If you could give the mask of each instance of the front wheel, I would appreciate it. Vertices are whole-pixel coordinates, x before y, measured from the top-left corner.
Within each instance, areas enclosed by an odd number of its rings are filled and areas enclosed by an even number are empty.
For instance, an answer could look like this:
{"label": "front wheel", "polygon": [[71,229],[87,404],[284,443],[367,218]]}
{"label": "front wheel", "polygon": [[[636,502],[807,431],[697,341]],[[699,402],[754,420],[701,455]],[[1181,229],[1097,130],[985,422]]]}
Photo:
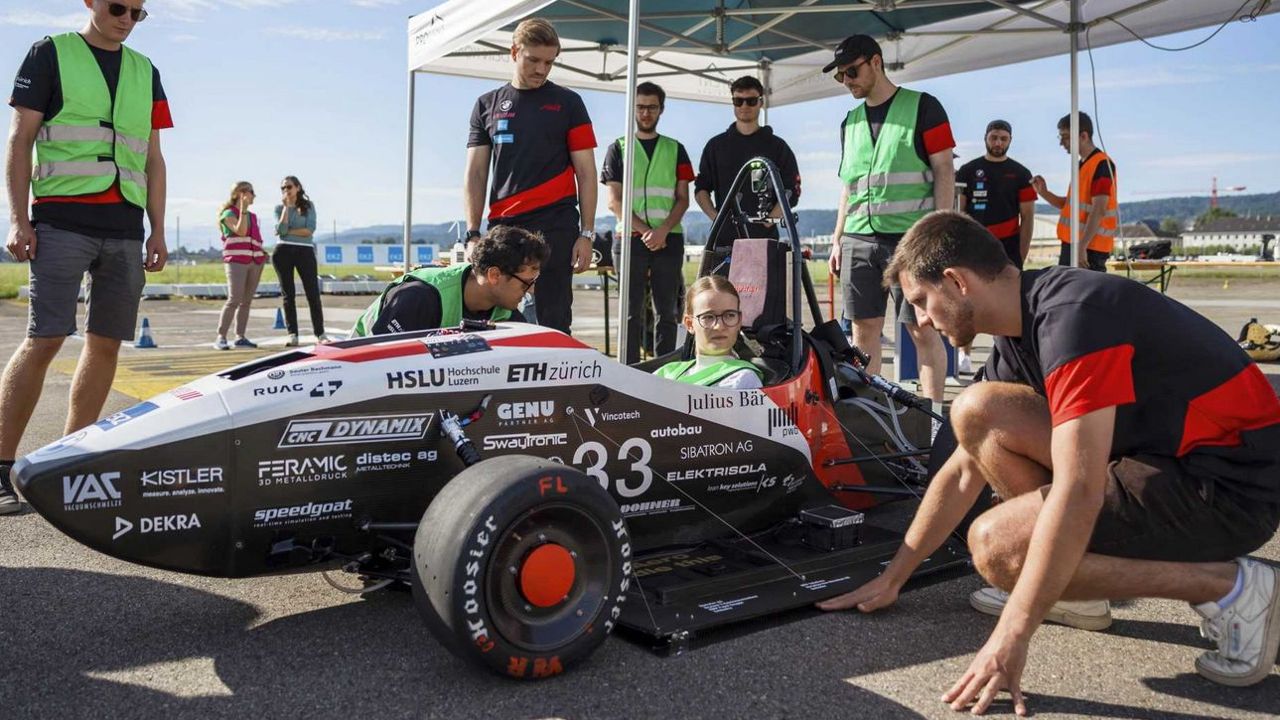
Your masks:
{"label": "front wheel", "polygon": [[415,603],[433,634],[456,655],[519,680],[552,677],[589,656],[602,643],[619,616],[629,582],[631,549],[625,523],[616,502],[597,482],[573,468],[530,456],[503,456],[486,460],[461,472],[435,498],[421,520],[414,543],[413,584]]}

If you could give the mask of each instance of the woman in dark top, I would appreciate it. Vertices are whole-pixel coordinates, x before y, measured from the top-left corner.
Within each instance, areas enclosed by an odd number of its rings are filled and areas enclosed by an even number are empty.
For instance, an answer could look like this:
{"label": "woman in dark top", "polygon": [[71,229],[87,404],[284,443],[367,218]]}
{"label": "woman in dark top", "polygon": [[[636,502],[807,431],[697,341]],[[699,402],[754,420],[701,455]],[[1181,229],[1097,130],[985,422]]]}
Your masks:
{"label": "woman in dark top", "polygon": [[331,341],[325,331],[313,237],[316,227],[315,208],[296,176],[286,176],[281,184],[282,203],[275,207],[277,244],[272,255],[272,262],[279,280],[288,335],[287,346],[298,346],[298,327],[293,274],[295,270],[301,280],[308,303],[313,331],[318,342],[325,343]]}

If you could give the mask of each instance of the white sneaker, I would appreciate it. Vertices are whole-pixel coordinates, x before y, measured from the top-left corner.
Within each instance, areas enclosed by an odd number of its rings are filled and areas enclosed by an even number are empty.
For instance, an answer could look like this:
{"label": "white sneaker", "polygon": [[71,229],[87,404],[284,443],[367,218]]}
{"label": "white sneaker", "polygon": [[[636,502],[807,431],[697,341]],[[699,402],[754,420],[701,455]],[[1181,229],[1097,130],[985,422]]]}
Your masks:
{"label": "white sneaker", "polygon": [[230,350],[230,345],[225,337],[219,336],[213,344],[213,348],[219,350]]}
{"label": "white sneaker", "polygon": [[1224,685],[1243,687],[1258,683],[1270,674],[1280,646],[1280,572],[1268,565],[1244,556],[1236,560],[1244,577],[1243,590],[1229,607],[1221,608],[1213,600],[1193,607],[1204,619],[1201,626],[1202,636],[1215,642],[1218,648],[1200,655],[1195,662],[1196,671],[1205,678]]}
{"label": "white sneaker", "polygon": [[956,366],[957,373],[970,374],[972,373],[972,364],[970,354],[964,352],[958,351]]}
{"label": "white sneaker", "polygon": [[23,506],[12,486],[9,475],[10,471],[10,465],[0,465],[0,473],[4,473],[0,478],[0,515],[8,515],[22,512]]}
{"label": "white sneaker", "polygon": [[297,334],[289,334],[286,340],[285,347],[296,347],[299,345],[298,336]]}
{"label": "white sneaker", "polygon": [[329,344],[335,341],[333,337],[326,333],[321,333],[317,338],[317,344]]}
{"label": "white sneaker", "polygon": [[[1058,601],[1050,609],[1044,620],[1084,630],[1097,631],[1106,629],[1112,622],[1108,600],[1096,600],[1094,601]],[[996,588],[988,587],[977,590],[970,595],[970,604],[975,609],[989,615],[1000,616],[1009,598],[1009,594]]]}

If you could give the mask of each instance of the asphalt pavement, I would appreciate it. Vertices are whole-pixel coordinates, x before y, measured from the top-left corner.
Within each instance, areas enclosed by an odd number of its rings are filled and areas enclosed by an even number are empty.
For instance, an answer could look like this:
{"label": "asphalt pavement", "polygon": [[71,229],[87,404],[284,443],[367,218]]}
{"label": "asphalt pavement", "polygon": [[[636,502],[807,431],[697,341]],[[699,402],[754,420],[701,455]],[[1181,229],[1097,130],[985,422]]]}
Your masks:
{"label": "asphalt pavement", "polygon": [[[387,592],[364,600],[336,591],[317,573],[245,581],[183,576],[124,563],[77,545],[32,512],[0,519],[0,718],[309,717],[438,718],[902,718],[955,716],[938,698],[961,674],[996,622],[969,609],[967,595],[982,585],[973,574],[905,593],[895,607],[872,615],[803,613],[752,624],[676,657],[660,657],[634,641],[614,637],[585,664],[559,678],[535,684],[518,683],[480,672],[454,658],[427,633],[406,594]],[[1116,606],[1114,626],[1100,634],[1047,625],[1037,633],[1023,683],[1034,716],[1127,718],[1275,717],[1280,711],[1280,674],[1274,673],[1254,688],[1236,689],[1215,685],[1194,674],[1193,659],[1209,645],[1198,636],[1197,616],[1178,601],[1144,600]],[[123,351],[121,376],[105,412],[120,410],[147,395],[250,357],[251,351],[210,351],[216,303],[164,301],[143,303],[160,348]],[[46,381],[44,395],[20,450],[27,452],[61,437],[71,370],[80,345],[72,338]],[[1278,322],[1274,288],[1243,288],[1232,280],[1232,299],[1258,298],[1255,304],[1208,303],[1202,310],[1233,334],[1250,315]],[[25,305],[0,301],[0,352],[7,356],[25,328]],[[249,335],[277,349],[283,332],[272,329],[274,304],[259,300]],[[583,338],[602,331],[598,293],[579,294]],[[369,298],[325,298],[335,320],[364,306]],[[1183,283],[1185,298],[1223,299],[1216,289]],[[1280,541],[1273,539],[1257,555],[1280,561]],[[992,709],[995,716],[1012,715],[1007,700]],[[1280,366],[1266,368],[1274,385],[1280,381]]]}

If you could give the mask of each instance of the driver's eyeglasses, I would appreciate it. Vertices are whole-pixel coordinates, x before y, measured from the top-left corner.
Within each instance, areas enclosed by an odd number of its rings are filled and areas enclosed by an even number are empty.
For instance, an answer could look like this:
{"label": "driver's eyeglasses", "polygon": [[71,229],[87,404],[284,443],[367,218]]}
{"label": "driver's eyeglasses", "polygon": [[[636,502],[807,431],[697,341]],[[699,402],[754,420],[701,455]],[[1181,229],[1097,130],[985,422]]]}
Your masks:
{"label": "driver's eyeglasses", "polygon": [[733,105],[739,107],[745,105],[749,107],[754,107],[758,105],[762,98],[759,96],[749,96],[751,97],[734,96],[732,100]]}
{"label": "driver's eyeglasses", "polygon": [[532,279],[526,279],[514,274],[510,274],[508,275],[521,283],[525,292],[530,291],[538,279],[539,275],[535,275]]}
{"label": "driver's eyeglasses", "polygon": [[118,17],[124,16],[128,12],[131,19],[135,22],[141,22],[148,17],[148,12],[144,9],[131,7],[123,3],[113,2],[108,2],[108,11],[111,16]]}
{"label": "driver's eyeglasses", "polygon": [[843,83],[846,76],[856,77],[859,71],[860,67],[867,64],[867,60],[862,62],[854,64],[844,69],[839,69],[834,72],[833,76],[836,82]]}
{"label": "driver's eyeglasses", "polygon": [[649,104],[641,105],[637,104],[635,107],[637,112],[642,113],[657,113],[661,110],[661,106]]}
{"label": "driver's eyeglasses", "polygon": [[718,322],[723,326],[727,328],[732,327],[737,327],[741,321],[741,312],[738,310],[729,310],[718,314],[714,313],[704,313],[696,316],[699,325],[704,328],[710,329]]}

